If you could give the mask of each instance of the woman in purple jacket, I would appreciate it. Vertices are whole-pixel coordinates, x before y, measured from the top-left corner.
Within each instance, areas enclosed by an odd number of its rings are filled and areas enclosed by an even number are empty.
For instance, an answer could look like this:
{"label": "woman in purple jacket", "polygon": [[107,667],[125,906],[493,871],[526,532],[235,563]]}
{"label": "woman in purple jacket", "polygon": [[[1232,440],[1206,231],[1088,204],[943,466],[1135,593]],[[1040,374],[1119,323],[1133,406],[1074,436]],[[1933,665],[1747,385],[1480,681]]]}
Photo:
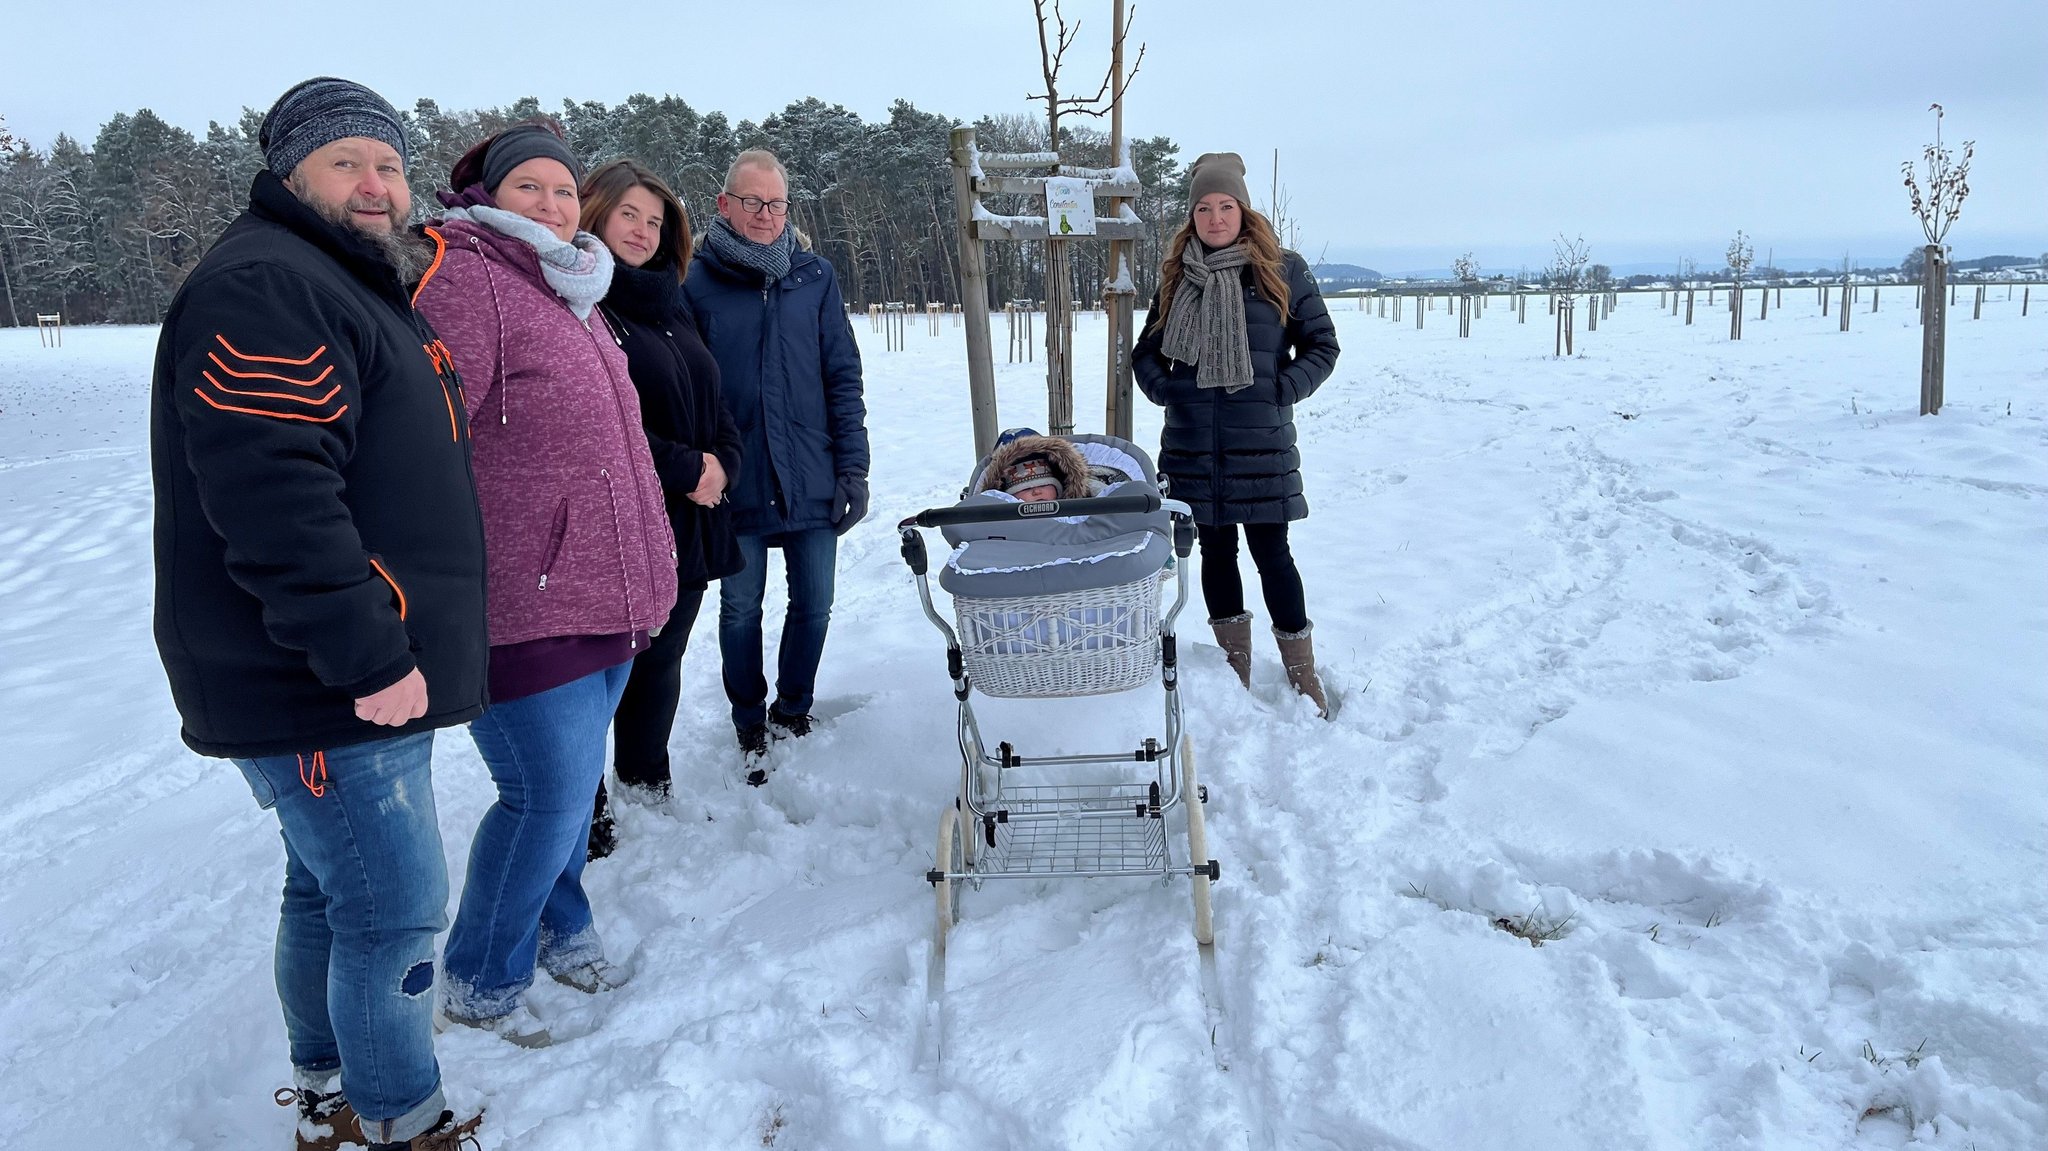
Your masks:
{"label": "woman in purple jacket", "polygon": [[591,805],[605,762],[605,734],[635,657],[670,614],[677,596],[675,545],[624,353],[596,306],[610,288],[614,258],[598,238],[578,229],[580,165],[552,125],[526,122],[483,141],[455,164],[438,232],[445,251],[418,301],[457,367],[474,443],[474,467],[486,533],[490,707],[470,728],[499,792],[474,838],[461,903],[444,951],[443,1011],[452,1022],[485,1028],[523,1046],[545,1046],[548,1033],[522,1002],[538,963],[556,980],[590,993],[611,988],[624,978],[605,958],[581,882]]}

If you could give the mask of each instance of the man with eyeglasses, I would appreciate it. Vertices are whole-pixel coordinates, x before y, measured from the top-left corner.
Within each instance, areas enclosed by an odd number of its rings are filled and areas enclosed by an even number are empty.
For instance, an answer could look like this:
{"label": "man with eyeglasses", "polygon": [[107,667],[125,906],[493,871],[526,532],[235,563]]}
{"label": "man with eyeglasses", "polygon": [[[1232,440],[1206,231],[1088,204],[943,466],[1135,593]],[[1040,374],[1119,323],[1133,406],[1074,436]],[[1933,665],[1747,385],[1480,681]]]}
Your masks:
{"label": "man with eyeglasses", "polygon": [[[860,357],[831,264],[806,248],[790,223],[787,171],[774,153],[750,149],[734,160],[684,287],[706,343],[720,367],[722,392],[741,435],[743,466],[729,496],[746,569],[720,581],[719,636],[725,686],[749,784],[764,784],[769,739],[801,737],[811,732],[815,685],[834,596],[837,539],[867,515],[869,456]],[[781,551],[789,590],[772,702],[765,677],[762,621],[769,550]]]}

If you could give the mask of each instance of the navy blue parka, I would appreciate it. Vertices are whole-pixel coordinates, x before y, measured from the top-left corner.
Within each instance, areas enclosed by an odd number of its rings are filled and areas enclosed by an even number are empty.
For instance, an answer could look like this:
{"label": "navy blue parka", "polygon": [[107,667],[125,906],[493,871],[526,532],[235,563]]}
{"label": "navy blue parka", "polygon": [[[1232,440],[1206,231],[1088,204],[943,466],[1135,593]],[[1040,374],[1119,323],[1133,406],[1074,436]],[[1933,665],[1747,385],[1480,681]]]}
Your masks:
{"label": "navy blue parka", "polygon": [[813,252],[797,251],[785,276],[769,282],[758,270],[728,264],[706,245],[698,249],[683,288],[706,344],[720,366],[723,397],[739,432],[745,465],[729,494],[739,535],[763,535],[832,527],[832,502],[838,476],[867,476],[870,460],[860,356],[831,264]]}

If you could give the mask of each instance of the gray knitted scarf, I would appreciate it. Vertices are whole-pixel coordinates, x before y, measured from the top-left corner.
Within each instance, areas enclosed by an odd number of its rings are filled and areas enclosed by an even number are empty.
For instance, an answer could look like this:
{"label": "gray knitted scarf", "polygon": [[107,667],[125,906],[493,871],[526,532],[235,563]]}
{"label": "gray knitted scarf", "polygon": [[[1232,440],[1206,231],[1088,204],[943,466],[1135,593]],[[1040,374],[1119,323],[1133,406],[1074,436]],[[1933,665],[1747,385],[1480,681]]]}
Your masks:
{"label": "gray knitted scarf", "polygon": [[788,274],[797,246],[794,228],[786,223],[776,240],[766,244],[755,242],[738,231],[722,216],[715,217],[704,234],[705,243],[728,265],[753,269],[762,273],[770,283]]}
{"label": "gray knitted scarf", "polygon": [[1200,388],[1222,387],[1230,393],[1253,384],[1253,377],[1243,296],[1237,272],[1251,261],[1250,251],[1244,244],[1236,244],[1208,253],[1199,242],[1191,239],[1183,255],[1180,283],[1174,295],[1166,321],[1162,349],[1170,359],[1197,366],[1196,381]]}
{"label": "gray knitted scarf", "polygon": [[563,241],[540,222],[494,207],[478,205],[447,208],[443,218],[467,220],[526,243],[537,251],[544,280],[580,321],[588,322],[588,316],[609,290],[615,265],[611,252],[596,235],[579,230],[572,241]]}

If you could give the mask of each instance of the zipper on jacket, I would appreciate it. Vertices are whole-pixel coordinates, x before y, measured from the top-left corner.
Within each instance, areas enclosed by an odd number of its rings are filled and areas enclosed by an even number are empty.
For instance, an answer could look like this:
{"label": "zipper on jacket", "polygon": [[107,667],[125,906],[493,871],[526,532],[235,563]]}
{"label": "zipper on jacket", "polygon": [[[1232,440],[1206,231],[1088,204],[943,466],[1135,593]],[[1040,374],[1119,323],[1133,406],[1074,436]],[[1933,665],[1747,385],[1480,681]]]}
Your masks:
{"label": "zipper on jacket", "polygon": [[[605,482],[614,525],[614,533],[627,611],[629,630],[634,614],[631,586],[631,580],[623,545],[623,528],[620,520],[615,488],[612,476],[608,468],[600,467],[600,474]],[[629,648],[637,650],[637,639],[629,636]]]}
{"label": "zipper on jacket", "polygon": [[382,561],[382,557],[374,553],[369,553],[367,559],[375,573],[389,585],[394,594],[399,617],[402,622],[408,618],[408,600],[402,588]]}
{"label": "zipper on jacket", "polygon": [[559,502],[555,514],[550,543],[543,562],[537,588],[543,591],[547,589],[549,577],[565,541],[569,509],[569,499],[565,494]]}

